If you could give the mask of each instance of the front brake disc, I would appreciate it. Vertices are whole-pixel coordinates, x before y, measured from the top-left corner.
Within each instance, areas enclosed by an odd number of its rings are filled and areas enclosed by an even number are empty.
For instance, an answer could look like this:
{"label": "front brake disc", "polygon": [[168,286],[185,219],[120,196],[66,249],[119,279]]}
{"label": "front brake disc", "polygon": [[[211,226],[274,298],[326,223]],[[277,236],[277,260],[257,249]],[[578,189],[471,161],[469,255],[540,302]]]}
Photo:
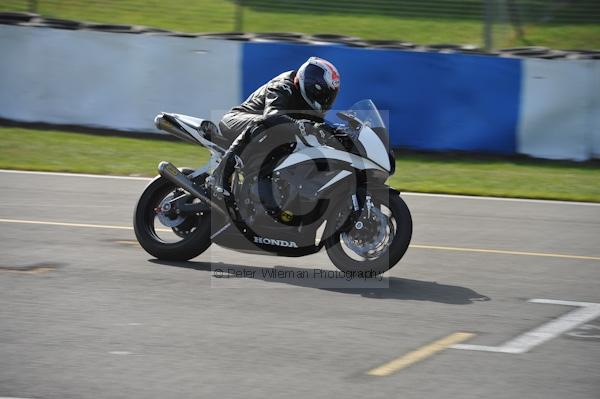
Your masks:
{"label": "front brake disc", "polygon": [[371,212],[375,214],[377,226],[375,234],[371,236],[371,239],[359,243],[357,239],[353,238],[351,233],[342,233],[341,237],[347,247],[358,255],[363,257],[367,257],[370,251],[374,251],[382,244],[385,239],[385,234],[388,223],[387,216],[382,213],[378,208],[372,208]]}

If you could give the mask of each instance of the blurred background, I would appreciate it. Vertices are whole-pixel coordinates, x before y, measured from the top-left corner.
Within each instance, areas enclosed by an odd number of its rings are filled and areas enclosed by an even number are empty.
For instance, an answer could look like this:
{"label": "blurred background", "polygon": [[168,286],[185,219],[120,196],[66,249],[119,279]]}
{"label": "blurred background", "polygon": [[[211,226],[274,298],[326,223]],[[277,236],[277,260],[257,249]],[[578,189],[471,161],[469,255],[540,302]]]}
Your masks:
{"label": "blurred background", "polygon": [[600,3],[596,0],[394,0],[198,0],[107,0],[90,2],[83,0],[5,0],[0,3],[0,11],[28,11],[47,17],[116,24],[143,25],[181,32],[289,32],[342,34],[367,39],[398,40],[423,44],[468,44],[485,47],[489,50],[519,46],[541,46],[564,49],[600,48]]}
{"label": "blurred background", "polygon": [[[362,98],[370,98],[389,115],[392,146],[403,155],[396,159],[401,175],[392,177],[391,183],[401,190],[600,201],[599,167],[600,143],[600,3],[596,0],[338,0],[5,0],[0,2],[0,120],[3,139],[0,143],[0,167],[95,173],[154,175],[157,160],[182,158],[184,165],[200,164],[207,152],[181,143],[158,143],[148,137],[161,137],[152,122],[157,112],[170,111],[218,120],[221,115],[273,76],[299,66],[308,56],[317,55],[336,63],[344,81],[335,106],[343,110]],[[123,137],[94,137],[69,131],[125,136],[136,141],[125,144]]]}

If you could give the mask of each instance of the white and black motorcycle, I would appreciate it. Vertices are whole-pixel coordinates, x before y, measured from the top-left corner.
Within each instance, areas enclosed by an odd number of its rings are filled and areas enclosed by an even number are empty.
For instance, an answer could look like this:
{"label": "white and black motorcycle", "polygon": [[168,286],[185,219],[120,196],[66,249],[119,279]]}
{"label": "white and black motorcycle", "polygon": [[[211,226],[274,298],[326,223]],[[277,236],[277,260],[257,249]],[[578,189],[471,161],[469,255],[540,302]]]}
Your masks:
{"label": "white and black motorcycle", "polygon": [[316,253],[325,246],[329,257],[340,271],[379,274],[388,270],[400,260],[408,248],[412,233],[411,215],[399,192],[385,185],[385,181],[395,170],[394,158],[389,148],[389,136],[380,114],[371,100],[362,100],[346,111],[337,114],[343,124],[336,131],[335,139],[323,146],[312,136],[296,137],[293,143],[268,130],[258,135],[247,147],[232,177],[227,183],[230,196],[220,196],[213,192],[207,180],[230,144],[211,121],[178,114],[162,113],[154,119],[157,127],[185,141],[202,145],[210,150],[211,158],[207,165],[197,169],[178,168],[168,162],[161,162],[158,167],[159,175],[145,189],[136,206],[134,217],[135,234],[142,247],[154,257],[166,260],[189,260],[204,252],[212,243],[243,252],[254,252],[296,257]]}

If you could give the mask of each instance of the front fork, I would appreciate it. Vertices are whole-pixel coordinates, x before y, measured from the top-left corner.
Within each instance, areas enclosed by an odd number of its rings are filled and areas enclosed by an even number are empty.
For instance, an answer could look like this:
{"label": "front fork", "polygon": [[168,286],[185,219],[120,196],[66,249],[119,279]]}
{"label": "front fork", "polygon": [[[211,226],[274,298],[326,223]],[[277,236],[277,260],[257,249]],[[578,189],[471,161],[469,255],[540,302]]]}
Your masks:
{"label": "front fork", "polygon": [[350,208],[347,201],[340,202],[338,207],[333,208],[347,211],[340,216],[338,211],[329,216],[326,230],[327,234],[338,234],[345,231],[349,231],[353,229],[361,230],[363,227],[361,219],[365,210],[367,218],[370,218],[374,205],[370,191],[383,190],[389,190],[385,184],[372,184],[368,187],[366,183],[366,176],[361,176],[358,171],[358,183],[356,192],[350,194]]}

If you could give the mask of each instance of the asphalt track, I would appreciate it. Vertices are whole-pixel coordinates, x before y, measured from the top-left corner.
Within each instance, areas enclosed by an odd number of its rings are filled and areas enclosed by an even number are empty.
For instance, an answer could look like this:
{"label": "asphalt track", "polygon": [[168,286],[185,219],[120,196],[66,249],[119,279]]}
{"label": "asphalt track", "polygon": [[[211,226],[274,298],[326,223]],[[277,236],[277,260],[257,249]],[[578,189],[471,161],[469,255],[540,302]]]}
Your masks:
{"label": "asphalt track", "polygon": [[[334,270],[324,253],[293,259],[242,254],[215,247],[191,262],[168,264],[153,261],[135,242],[131,227],[132,209],[146,182],[141,179],[121,179],[49,174],[0,172],[0,397],[39,398],[571,398],[597,398],[600,390],[600,312],[594,303],[600,303],[600,209],[598,205],[414,195],[405,196],[414,218],[413,246],[384,281],[390,288],[341,289],[315,279],[271,279],[261,274],[265,270],[291,271],[314,277],[314,270]],[[525,346],[520,353],[480,350],[516,344],[515,339]],[[533,299],[586,302],[582,305],[548,301],[529,302]]]}

